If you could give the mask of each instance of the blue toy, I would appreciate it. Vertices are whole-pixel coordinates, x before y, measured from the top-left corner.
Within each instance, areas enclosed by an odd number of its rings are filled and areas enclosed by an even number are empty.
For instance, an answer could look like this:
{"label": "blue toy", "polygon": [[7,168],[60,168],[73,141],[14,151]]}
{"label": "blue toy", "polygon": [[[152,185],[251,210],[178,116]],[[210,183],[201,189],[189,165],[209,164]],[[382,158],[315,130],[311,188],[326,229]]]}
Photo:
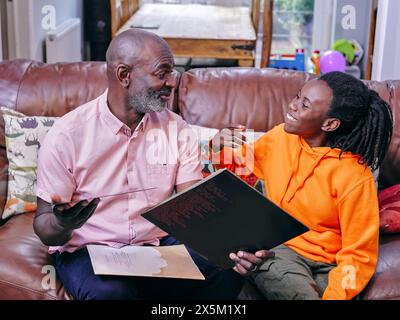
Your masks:
{"label": "blue toy", "polygon": [[296,70],[301,71],[305,71],[305,58],[304,49],[300,49],[296,50],[296,55],[278,54],[271,55],[269,65],[269,67],[273,68],[282,69]]}

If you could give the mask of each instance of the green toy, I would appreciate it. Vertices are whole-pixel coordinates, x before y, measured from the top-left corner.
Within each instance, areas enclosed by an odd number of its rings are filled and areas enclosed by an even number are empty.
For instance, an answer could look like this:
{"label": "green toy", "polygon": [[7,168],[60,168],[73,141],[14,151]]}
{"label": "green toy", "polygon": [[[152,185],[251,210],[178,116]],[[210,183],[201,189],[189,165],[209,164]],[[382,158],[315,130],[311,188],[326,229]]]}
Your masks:
{"label": "green toy", "polygon": [[362,48],[360,44],[355,40],[339,39],[333,44],[332,49],[333,50],[341,52],[345,57],[349,65],[355,64],[359,63],[364,53]]}
{"label": "green toy", "polygon": [[353,63],[355,56],[355,48],[354,48],[352,43],[346,39],[340,39],[335,42],[332,47],[332,50],[338,51],[344,54],[348,63],[351,64]]}

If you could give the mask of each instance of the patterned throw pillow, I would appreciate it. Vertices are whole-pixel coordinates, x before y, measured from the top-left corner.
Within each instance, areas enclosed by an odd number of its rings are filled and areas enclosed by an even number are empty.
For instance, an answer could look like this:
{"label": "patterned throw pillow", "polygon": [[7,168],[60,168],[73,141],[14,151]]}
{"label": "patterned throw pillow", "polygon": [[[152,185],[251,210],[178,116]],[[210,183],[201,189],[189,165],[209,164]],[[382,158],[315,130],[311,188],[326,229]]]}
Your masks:
{"label": "patterned throw pillow", "polygon": [[36,187],[37,159],[41,141],[54,123],[57,118],[49,117],[29,117],[9,109],[1,108],[5,124],[5,133],[7,156],[9,162],[8,175],[8,191],[6,204],[1,218],[5,219],[13,215],[22,213],[35,211],[37,207],[36,200]]}
{"label": "patterned throw pillow", "polygon": [[211,162],[210,157],[209,142],[219,131],[218,129],[203,127],[195,125],[189,125],[196,133],[199,141],[199,145],[201,154],[201,158],[202,170],[203,177],[205,177],[216,171]]}
{"label": "patterned throw pillow", "polygon": [[[216,171],[210,159],[210,153],[209,142],[219,131],[218,129],[198,126],[196,125],[189,125],[197,134],[200,145],[201,154],[202,170],[203,178],[211,174]],[[252,186],[262,193],[265,194],[264,180],[258,179],[253,173],[251,175],[243,179],[250,185]],[[261,137],[265,133],[261,132],[256,132],[248,131],[243,133],[246,137],[248,142],[252,143]]]}
{"label": "patterned throw pillow", "polygon": [[380,230],[382,234],[395,234],[400,233],[400,184],[396,185],[381,191],[378,197],[379,201],[380,215]]}

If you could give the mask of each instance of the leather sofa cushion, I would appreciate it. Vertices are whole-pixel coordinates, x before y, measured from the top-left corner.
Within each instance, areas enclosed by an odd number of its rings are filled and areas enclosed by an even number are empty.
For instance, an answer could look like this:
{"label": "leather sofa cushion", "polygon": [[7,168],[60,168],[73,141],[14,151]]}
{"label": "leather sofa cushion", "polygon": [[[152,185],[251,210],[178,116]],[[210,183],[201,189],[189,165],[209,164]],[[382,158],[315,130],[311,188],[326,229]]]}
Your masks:
{"label": "leather sofa cushion", "polygon": [[391,105],[393,114],[394,126],[392,140],[386,157],[380,169],[380,188],[386,188],[400,183],[400,107],[400,81],[396,81],[387,81],[383,82],[371,81],[366,82],[369,88],[376,91],[380,96],[383,99]]}
{"label": "leather sofa cushion", "polygon": [[[85,103],[94,99],[103,93],[107,86],[106,64],[102,62],[59,63],[55,64],[46,64],[38,62],[33,62],[26,71],[21,82],[16,103],[16,110],[27,115],[56,116],[62,116],[68,112]],[[180,73],[174,71],[172,75],[172,80],[177,87],[180,77]],[[169,108],[175,111],[176,107],[173,106],[175,99],[170,104]],[[175,95],[176,91],[172,93]]]}
{"label": "leather sofa cushion", "polygon": [[283,122],[287,106],[290,101],[297,93],[304,83],[313,77],[313,75],[285,70],[245,68],[208,68],[206,69],[192,69],[182,75],[179,90],[179,110],[182,116],[188,123],[200,126],[222,129],[230,124],[243,124],[248,128],[260,132],[265,132],[272,128],[276,125]]}
{"label": "leather sofa cushion", "polygon": [[107,88],[106,67],[105,63],[99,62],[64,63],[50,64],[46,64],[39,62],[33,62],[26,71],[20,85],[18,93],[18,98],[15,109],[27,115],[61,116],[81,105],[97,97]]}
{"label": "leather sofa cushion", "polygon": [[6,62],[0,63],[0,106],[15,109],[18,97],[19,91],[20,83],[26,71],[34,61],[30,60],[12,60]]}
{"label": "leather sofa cushion", "polygon": [[374,276],[362,294],[362,299],[367,300],[400,300],[400,285],[399,287],[400,279],[400,235],[395,235],[382,237],[380,241],[379,256],[378,262]]}
{"label": "leather sofa cushion", "polygon": [[[48,247],[42,244],[38,237],[34,234],[33,227],[33,213],[27,213],[27,214],[16,216],[0,227],[0,241],[1,245],[0,258],[0,300],[18,299],[19,300],[38,300],[71,299],[57,278],[56,288],[47,290],[42,287],[42,280],[48,273],[42,273],[42,267],[53,265],[53,259],[47,252]],[[46,280],[44,284],[50,284]]]}

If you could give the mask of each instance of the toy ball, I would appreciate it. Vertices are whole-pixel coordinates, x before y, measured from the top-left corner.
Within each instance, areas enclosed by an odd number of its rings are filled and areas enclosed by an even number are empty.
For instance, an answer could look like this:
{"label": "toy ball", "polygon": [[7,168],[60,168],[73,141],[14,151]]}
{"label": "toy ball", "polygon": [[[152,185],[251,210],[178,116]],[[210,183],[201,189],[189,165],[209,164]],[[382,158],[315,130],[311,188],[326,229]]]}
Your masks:
{"label": "toy ball", "polygon": [[342,53],[341,53],[337,51],[327,51],[321,56],[320,63],[320,69],[323,74],[329,73],[334,71],[345,72],[346,68],[346,60]]}

